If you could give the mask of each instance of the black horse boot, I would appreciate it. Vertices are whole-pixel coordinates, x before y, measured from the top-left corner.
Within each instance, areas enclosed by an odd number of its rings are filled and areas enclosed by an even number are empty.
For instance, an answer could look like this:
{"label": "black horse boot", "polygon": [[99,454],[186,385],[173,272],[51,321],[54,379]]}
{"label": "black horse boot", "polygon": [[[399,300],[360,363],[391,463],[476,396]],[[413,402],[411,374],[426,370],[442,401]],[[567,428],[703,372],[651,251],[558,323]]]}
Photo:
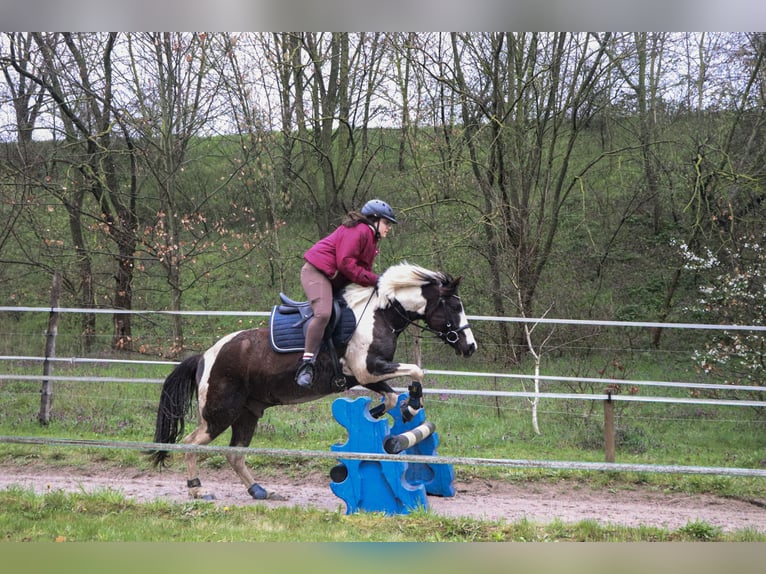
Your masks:
{"label": "black horse boot", "polygon": [[295,377],[296,383],[303,388],[310,388],[313,382],[314,370],[314,361],[311,359],[304,359],[297,371]]}

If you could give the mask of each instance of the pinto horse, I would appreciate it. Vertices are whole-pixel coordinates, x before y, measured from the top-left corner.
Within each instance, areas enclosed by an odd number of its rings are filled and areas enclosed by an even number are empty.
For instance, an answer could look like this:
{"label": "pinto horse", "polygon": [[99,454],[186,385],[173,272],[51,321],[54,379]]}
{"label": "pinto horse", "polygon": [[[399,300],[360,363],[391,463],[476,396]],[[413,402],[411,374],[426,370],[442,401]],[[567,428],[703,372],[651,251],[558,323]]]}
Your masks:
{"label": "pinto horse", "polygon": [[[459,354],[467,357],[473,354],[477,346],[457,291],[460,281],[443,272],[435,272],[406,262],[391,267],[381,275],[376,289],[351,284],[343,290],[342,297],[355,316],[356,326],[349,340],[336,349],[339,364],[326,349],[317,355],[313,385],[303,389],[293,379],[301,358],[301,353],[277,353],[271,346],[269,327],[238,331],[225,336],[203,353],[186,358],[168,376],[163,384],[156,423],[154,443],[174,444],[184,435],[184,417],[191,412],[195,394],[198,405],[198,426],[182,440],[185,444],[206,445],[231,426],[230,446],[248,447],[266,407],[307,402],[360,385],[382,395],[383,401],[377,408],[377,417],[396,406],[398,397],[386,381],[398,377],[410,377],[411,402],[407,407],[411,414],[423,407],[417,395],[425,373],[418,365],[394,362],[397,339],[406,327],[413,323],[439,337]],[[242,454],[229,454],[225,457],[254,499],[279,498],[255,482]],[[188,452],[184,454],[187,476],[187,487],[192,498],[215,499],[213,495],[204,490],[198,477],[196,453]],[[149,453],[155,466],[163,467],[170,451],[157,450]],[[342,368],[342,377],[338,377],[338,363]]]}

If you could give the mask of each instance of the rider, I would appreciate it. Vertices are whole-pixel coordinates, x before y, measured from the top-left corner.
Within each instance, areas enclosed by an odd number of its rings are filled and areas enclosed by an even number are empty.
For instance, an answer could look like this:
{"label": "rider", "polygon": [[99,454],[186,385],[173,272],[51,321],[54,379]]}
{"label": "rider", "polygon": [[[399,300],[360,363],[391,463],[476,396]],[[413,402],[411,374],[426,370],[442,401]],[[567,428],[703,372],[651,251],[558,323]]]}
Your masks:
{"label": "rider", "polygon": [[367,202],[360,211],[350,211],[343,223],[333,232],[313,245],[304,254],[305,263],[301,270],[301,282],[313,312],[313,317],[307,327],[303,358],[294,378],[299,386],[309,388],[313,381],[315,356],[318,352],[332,311],[333,295],[341,289],[351,283],[372,287],[377,286],[378,275],[372,271],[374,260],[378,253],[377,245],[380,239],[386,237],[393,224],[398,223],[389,204],[379,199],[374,199]]}

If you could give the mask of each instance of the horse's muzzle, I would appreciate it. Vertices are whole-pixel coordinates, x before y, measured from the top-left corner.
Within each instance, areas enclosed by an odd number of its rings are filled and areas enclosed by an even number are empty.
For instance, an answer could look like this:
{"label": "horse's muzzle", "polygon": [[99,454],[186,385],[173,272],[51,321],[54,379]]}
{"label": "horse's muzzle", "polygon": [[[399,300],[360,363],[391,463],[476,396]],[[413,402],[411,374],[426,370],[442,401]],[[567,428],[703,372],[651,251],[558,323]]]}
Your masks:
{"label": "horse's muzzle", "polygon": [[457,355],[461,355],[465,357],[469,357],[475,352],[476,348],[476,343],[470,342],[463,340],[449,341],[445,338],[443,338],[444,342],[446,343],[454,349]]}
{"label": "horse's muzzle", "polygon": [[478,346],[474,343],[465,345],[457,345],[454,347],[457,355],[461,355],[466,358],[472,356],[476,350]]}

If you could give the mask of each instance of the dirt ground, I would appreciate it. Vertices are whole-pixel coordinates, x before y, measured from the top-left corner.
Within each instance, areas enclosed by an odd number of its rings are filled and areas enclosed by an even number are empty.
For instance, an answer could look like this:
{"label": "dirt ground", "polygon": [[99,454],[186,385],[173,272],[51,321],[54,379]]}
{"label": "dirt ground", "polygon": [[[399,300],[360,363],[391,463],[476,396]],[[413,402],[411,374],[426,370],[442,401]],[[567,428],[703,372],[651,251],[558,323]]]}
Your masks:
{"label": "dirt ground", "polygon": [[[428,497],[428,509],[437,515],[515,522],[525,518],[533,522],[545,524],[557,519],[568,524],[591,518],[604,525],[616,524],[634,527],[642,525],[675,530],[695,521],[702,521],[728,532],[748,528],[766,533],[766,500],[738,500],[706,495],[691,495],[679,493],[665,493],[639,487],[629,490],[596,490],[571,481],[538,482],[519,484],[485,480],[461,479],[459,472],[454,483],[455,497]],[[15,485],[42,493],[54,490],[73,492],[90,492],[107,489],[122,492],[125,497],[141,502],[162,499],[177,502],[189,501],[184,477],[177,468],[160,471],[138,471],[134,469],[80,469],[45,467],[35,464],[24,466],[0,465],[0,491]],[[286,500],[254,501],[229,468],[217,470],[205,470],[200,477],[205,487],[216,496],[217,504],[315,507],[320,509],[345,513],[346,503],[331,491],[329,477],[316,473],[306,479],[299,480],[285,476],[260,480],[260,484],[269,491],[283,496]]]}

